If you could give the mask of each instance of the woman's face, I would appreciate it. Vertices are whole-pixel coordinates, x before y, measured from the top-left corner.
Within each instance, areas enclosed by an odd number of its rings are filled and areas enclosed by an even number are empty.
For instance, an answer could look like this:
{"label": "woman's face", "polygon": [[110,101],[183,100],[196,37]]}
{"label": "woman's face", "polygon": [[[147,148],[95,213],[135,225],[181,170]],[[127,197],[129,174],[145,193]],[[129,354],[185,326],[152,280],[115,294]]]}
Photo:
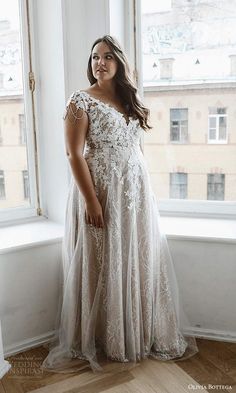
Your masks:
{"label": "woman's face", "polygon": [[115,58],[109,47],[106,43],[102,42],[101,42],[96,45],[95,46],[92,51],[91,62],[92,69],[93,75],[96,79],[102,81],[106,81],[111,79],[115,76],[118,66],[117,60]]}

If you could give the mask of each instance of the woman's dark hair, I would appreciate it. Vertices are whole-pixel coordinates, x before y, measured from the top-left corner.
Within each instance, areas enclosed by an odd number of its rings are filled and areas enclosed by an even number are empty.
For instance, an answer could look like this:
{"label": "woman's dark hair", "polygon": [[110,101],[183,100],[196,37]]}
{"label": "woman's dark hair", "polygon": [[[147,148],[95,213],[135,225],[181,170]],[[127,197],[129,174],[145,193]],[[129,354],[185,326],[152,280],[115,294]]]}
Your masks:
{"label": "woman's dark hair", "polygon": [[91,63],[92,57],[92,53],[93,49],[98,43],[103,42],[108,45],[116,60],[118,65],[117,71],[114,77],[116,84],[116,90],[119,97],[125,105],[127,109],[127,115],[131,116],[138,119],[141,127],[146,130],[152,128],[148,123],[149,111],[140,101],[137,96],[137,89],[131,79],[130,74],[130,70],[127,58],[122,49],[118,41],[114,38],[109,35],[105,35],[94,42],[91,49],[91,53],[88,62],[87,74],[90,84],[92,85],[98,80],[93,76]]}

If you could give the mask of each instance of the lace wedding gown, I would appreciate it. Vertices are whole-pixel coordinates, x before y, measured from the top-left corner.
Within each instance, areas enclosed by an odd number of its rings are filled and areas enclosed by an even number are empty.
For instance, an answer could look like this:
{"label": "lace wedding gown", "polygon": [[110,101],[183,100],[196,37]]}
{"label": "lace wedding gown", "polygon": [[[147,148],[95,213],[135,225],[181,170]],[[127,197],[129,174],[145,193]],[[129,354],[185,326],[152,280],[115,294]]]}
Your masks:
{"label": "lace wedding gown", "polygon": [[129,118],[128,124],[123,114],[104,102],[94,98],[84,91],[75,91],[68,101],[66,114],[76,117],[69,106],[70,102],[87,112],[89,119],[89,127],[84,154],[93,180],[97,196],[103,208],[105,228],[96,228],[85,223],[85,207],[84,200],[72,175],[66,210],[65,231],[63,242],[63,296],[60,307],[60,319],[55,341],[41,367],[54,371],[76,371],[82,368],[83,360],[87,360],[94,371],[103,369],[98,361],[97,355],[101,350],[107,358],[123,363],[128,362],[134,363],[149,356],[160,360],[185,359],[198,352],[195,338],[184,335],[183,328],[188,326],[188,321],[181,304],[173,265],[165,234],[162,229],[156,199],[151,187],[146,164],[140,148],[140,138],[143,132],[137,119]]}

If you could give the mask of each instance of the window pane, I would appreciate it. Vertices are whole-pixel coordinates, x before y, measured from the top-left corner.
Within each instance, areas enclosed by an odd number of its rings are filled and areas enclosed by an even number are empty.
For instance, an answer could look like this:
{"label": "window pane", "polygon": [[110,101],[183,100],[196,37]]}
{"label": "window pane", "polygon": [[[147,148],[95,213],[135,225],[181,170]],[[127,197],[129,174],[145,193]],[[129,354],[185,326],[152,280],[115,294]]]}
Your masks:
{"label": "window pane", "polygon": [[[22,171],[28,171],[26,136],[25,113],[25,99],[23,85],[22,45],[20,30],[19,0],[9,0],[7,1],[0,1],[0,13],[1,17],[0,24],[0,126],[1,130],[0,135],[2,142],[0,145],[0,169],[4,172],[5,190],[5,198],[0,200],[0,209],[19,207],[25,207],[30,205],[29,190],[29,185],[26,189],[25,177],[22,176]],[[3,193],[3,187],[2,183],[0,192]],[[27,199],[25,196],[26,191]],[[23,188],[25,192],[22,192]]]}
{"label": "window pane", "polygon": [[[236,201],[236,132],[235,102],[236,90],[235,84],[236,72],[236,0],[221,1],[219,7],[214,6],[212,0],[200,1],[161,1],[141,0],[142,16],[141,24],[142,42],[142,79],[145,105],[150,109],[150,123],[153,128],[144,136],[144,151],[149,166],[153,187],[159,199],[168,199],[174,197],[185,197],[191,200],[212,200],[207,195],[208,174],[216,167],[225,174],[225,192],[222,191],[222,183],[209,185],[212,195],[219,200]],[[169,180],[169,173],[179,168],[188,175],[188,191],[185,185],[176,185],[173,179]],[[226,136],[230,129],[230,139]]]}
{"label": "window pane", "polygon": [[216,140],[216,129],[210,129],[209,132],[209,136],[210,140]]}
{"label": "window pane", "polygon": [[28,199],[29,197],[29,186],[28,171],[24,170],[23,172],[22,170],[23,180],[24,199]]}
{"label": "window pane", "polygon": [[183,199],[187,197],[187,174],[183,173],[170,173],[170,198],[181,199]]}
{"label": "window pane", "polygon": [[208,182],[207,199],[212,200],[224,200],[225,179],[225,175],[223,174],[208,174]]}
{"label": "window pane", "polygon": [[183,126],[181,121],[181,140],[183,142],[187,142],[188,138],[188,130],[186,126],[184,124]]}
{"label": "window pane", "polygon": [[211,117],[210,116],[209,121],[210,128],[216,128],[216,117]]}
{"label": "window pane", "polygon": [[25,144],[26,142],[26,135],[25,122],[25,118],[24,114],[19,114],[18,118],[19,122],[19,143],[21,144]]}
{"label": "window pane", "polygon": [[179,141],[180,137],[179,127],[173,126],[171,128],[171,141]]}
{"label": "window pane", "polygon": [[226,139],[226,117],[219,117],[219,139],[224,140]]}
{"label": "window pane", "polygon": [[5,199],[5,184],[4,171],[0,170],[0,199]]}
{"label": "window pane", "polygon": [[220,114],[226,114],[226,108],[217,108],[217,113]]}

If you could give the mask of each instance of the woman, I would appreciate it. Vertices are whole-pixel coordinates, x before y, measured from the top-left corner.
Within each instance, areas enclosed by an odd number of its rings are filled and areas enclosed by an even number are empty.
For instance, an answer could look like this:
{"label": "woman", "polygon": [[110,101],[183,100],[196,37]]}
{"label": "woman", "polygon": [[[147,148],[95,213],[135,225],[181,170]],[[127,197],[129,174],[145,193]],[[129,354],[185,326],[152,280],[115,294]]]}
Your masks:
{"label": "woman", "polygon": [[106,35],[93,43],[88,65],[88,78],[91,86],[87,90],[74,92],[67,103],[65,117],[65,134],[66,150],[72,173],[66,213],[65,234],[63,242],[63,268],[64,276],[63,297],[60,316],[59,335],[56,342],[41,366],[53,371],[77,371],[83,367],[83,360],[88,361],[93,370],[102,370],[96,355],[105,354],[108,359],[131,364],[149,356],[160,360],[185,359],[198,351],[194,337],[184,337],[181,330],[187,320],[179,302],[178,289],[171,257],[165,235],[161,230],[160,218],[155,197],[152,191],[145,161],[140,148],[140,139],[144,131],[150,128],[148,121],[148,111],[137,98],[137,90],[130,78],[127,60],[118,42],[110,36]]}

